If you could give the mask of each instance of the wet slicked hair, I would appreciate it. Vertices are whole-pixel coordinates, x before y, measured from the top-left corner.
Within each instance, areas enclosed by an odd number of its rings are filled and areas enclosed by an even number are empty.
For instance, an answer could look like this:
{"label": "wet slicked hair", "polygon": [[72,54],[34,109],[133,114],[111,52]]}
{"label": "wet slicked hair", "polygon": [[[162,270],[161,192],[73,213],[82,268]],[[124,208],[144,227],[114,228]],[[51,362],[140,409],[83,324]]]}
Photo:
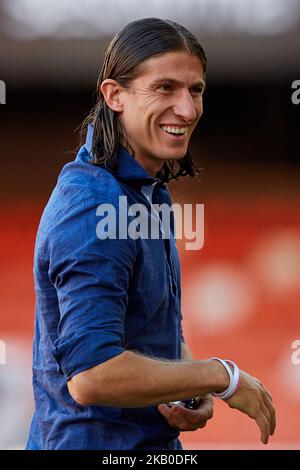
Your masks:
{"label": "wet slicked hair", "polygon": [[[126,136],[117,113],[108,107],[100,88],[103,81],[109,78],[118,81],[124,88],[128,88],[133,80],[138,76],[142,63],[155,56],[165,53],[179,51],[185,51],[198,56],[202,63],[205,76],[207,61],[205,53],[195,36],[184,27],[174,21],[155,18],[147,18],[131,22],[115,35],[106,52],[103,65],[97,83],[97,99],[96,104],[82,124],[81,129],[81,143],[84,143],[87,126],[94,125],[94,131],[92,148],[93,158],[93,164],[102,165],[113,172],[117,162],[117,156],[122,143],[126,142]],[[177,161],[166,160],[158,175],[159,179],[165,182],[178,177],[188,175],[193,176],[198,172],[189,151],[185,156]]]}

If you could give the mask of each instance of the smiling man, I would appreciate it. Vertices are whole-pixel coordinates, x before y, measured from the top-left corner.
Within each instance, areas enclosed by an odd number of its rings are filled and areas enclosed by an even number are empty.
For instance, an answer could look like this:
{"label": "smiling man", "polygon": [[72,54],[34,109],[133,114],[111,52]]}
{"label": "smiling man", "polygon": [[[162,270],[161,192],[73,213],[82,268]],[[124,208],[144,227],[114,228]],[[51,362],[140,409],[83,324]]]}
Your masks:
{"label": "smiling man", "polygon": [[175,51],[150,58],[139,66],[139,74],[128,89],[123,87],[116,80],[106,79],[101,83],[101,91],[109,108],[118,114],[122,126],[126,131],[126,137],[132,149],[135,159],[150,175],[155,176],[161,168],[164,161],[169,160],[178,160],[186,155],[190,138],[193,131],[202,114],[202,95],[205,87],[203,58],[185,51]]}
{"label": "smiling man", "polygon": [[185,28],[171,21],[149,18],[130,23],[113,39],[107,51],[98,83],[98,101],[83,125],[84,141],[75,160],[64,167],[42,217],[36,239],[34,274],[36,297],[36,313],[33,367],[33,382],[36,407],[26,449],[181,449],[179,433],[204,427],[213,414],[213,394],[257,421],[264,444],[275,430],[275,413],[270,394],[258,380],[239,370],[235,363],[217,358],[194,360],[182,334],[181,317],[180,265],[174,235],[174,221],[171,217],[170,237],[164,236],[162,227],[159,237],[129,237],[119,221],[120,237],[100,239],[97,235],[100,209],[113,206],[118,216],[120,198],[127,197],[128,207],[143,203],[151,217],[154,204],[172,205],[166,182],[175,177],[195,174],[195,166],[188,151],[190,137],[202,114],[202,97],[205,85],[206,57],[196,38]]}

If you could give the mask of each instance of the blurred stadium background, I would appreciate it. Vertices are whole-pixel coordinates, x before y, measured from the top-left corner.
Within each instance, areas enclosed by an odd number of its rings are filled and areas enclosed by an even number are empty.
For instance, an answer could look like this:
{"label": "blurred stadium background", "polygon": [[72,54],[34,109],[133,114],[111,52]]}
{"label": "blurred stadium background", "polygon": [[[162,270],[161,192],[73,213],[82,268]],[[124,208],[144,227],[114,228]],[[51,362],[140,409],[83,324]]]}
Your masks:
{"label": "blurred stadium background", "polygon": [[[217,355],[234,359],[242,368],[259,377],[272,392],[278,413],[278,428],[268,447],[275,449],[300,449],[300,366],[292,363],[292,342],[300,338],[299,308],[300,304],[299,123],[300,107],[291,103],[291,82],[300,78],[300,2],[296,0],[167,0],[163,2],[130,0],[125,1],[77,0],[0,0],[0,79],[6,82],[7,104],[0,107],[1,183],[0,187],[1,207],[0,255],[1,259],[0,331],[1,351],[6,345],[6,365],[0,364],[0,449],[23,448],[32,411],[31,370],[31,348],[34,314],[34,297],[32,275],[32,259],[35,235],[40,215],[63,165],[73,158],[78,142],[76,128],[93,104],[93,94],[104,51],[113,34],[130,20],[150,16],[158,16],[178,21],[192,30],[204,46],[209,60],[208,85],[204,100],[205,113],[193,138],[192,152],[202,170],[198,178],[170,184],[174,202],[205,204],[205,247],[200,251],[185,251],[183,242],[179,242],[182,270],[184,327],[186,339],[197,359]],[[217,402],[214,418],[204,430],[181,434],[186,449],[261,449],[257,426],[245,416]]]}

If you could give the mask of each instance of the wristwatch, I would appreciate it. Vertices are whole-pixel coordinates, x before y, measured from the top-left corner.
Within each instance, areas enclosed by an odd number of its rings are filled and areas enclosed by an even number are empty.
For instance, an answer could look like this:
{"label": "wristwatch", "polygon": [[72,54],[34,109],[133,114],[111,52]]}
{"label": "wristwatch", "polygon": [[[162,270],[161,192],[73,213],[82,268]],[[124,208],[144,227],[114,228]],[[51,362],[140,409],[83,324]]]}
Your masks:
{"label": "wristwatch", "polygon": [[186,408],[193,410],[197,409],[199,407],[201,400],[201,398],[200,397],[197,397],[193,398],[180,401],[174,401],[168,402],[168,406],[171,407],[177,405],[182,405]]}

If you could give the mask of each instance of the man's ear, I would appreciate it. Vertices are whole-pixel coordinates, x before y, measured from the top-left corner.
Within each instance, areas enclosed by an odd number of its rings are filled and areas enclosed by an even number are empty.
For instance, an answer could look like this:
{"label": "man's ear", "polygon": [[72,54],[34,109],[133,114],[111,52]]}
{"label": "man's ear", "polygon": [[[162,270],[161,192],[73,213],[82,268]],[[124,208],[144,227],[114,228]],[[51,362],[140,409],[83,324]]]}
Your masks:
{"label": "man's ear", "polygon": [[121,85],[115,80],[111,79],[105,79],[102,83],[100,87],[105,100],[109,108],[116,112],[122,112],[123,110],[123,103],[121,97],[123,89]]}

